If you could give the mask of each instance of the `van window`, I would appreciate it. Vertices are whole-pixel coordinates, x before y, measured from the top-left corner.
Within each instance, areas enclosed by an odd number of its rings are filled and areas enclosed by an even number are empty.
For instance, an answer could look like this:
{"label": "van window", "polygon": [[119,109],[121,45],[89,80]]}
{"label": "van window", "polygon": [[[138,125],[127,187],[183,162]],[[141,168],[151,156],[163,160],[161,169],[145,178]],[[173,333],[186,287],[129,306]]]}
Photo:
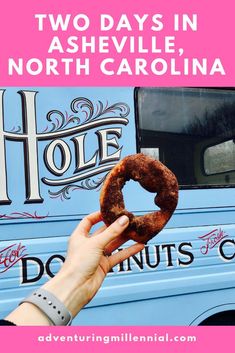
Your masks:
{"label": "van window", "polygon": [[235,139],[233,139],[226,141],[209,147],[205,150],[204,157],[204,163],[205,171],[207,175],[220,173],[225,172],[232,171],[234,170],[235,162]]}
{"label": "van window", "polygon": [[153,156],[161,161],[175,173],[182,188],[199,188],[230,186],[234,186],[235,182],[235,90],[231,89],[199,88],[139,88],[137,91],[137,114],[139,131],[138,132],[138,150],[142,152]]}

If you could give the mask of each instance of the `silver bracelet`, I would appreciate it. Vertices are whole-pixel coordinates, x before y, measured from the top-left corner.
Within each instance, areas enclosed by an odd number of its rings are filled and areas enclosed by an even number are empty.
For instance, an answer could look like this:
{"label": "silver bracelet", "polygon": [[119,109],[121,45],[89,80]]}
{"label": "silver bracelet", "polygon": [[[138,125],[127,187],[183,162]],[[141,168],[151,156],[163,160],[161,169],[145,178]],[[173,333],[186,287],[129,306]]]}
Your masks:
{"label": "silver bracelet", "polygon": [[72,320],[72,315],[62,302],[56,298],[53,294],[41,288],[32,293],[29,297],[25,298],[20,304],[26,302],[34,304],[36,306],[49,318],[53,325],[58,326],[67,326],[71,324]]}

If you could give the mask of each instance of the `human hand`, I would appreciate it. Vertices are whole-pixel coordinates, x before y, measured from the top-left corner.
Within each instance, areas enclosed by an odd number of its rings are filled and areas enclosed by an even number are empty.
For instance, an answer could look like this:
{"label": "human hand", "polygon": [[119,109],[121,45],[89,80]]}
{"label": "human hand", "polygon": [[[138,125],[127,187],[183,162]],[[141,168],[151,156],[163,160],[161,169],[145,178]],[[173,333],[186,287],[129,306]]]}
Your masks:
{"label": "human hand", "polygon": [[130,222],[126,216],[121,217],[108,227],[103,226],[91,235],[89,233],[93,225],[94,225],[102,220],[100,212],[95,212],[84,218],[80,223],[69,239],[67,255],[65,262],[57,275],[43,286],[44,289],[50,291],[60,299],[70,311],[74,318],[84,305],[85,305],[92,299],[100,287],[106,275],[110,270],[114,266],[142,250],[144,245],[138,243],[109,256],[105,256],[105,253],[110,253],[117,249],[121,244],[128,240],[123,233]]}
{"label": "human hand", "polygon": [[[111,255],[111,253],[129,239],[123,233],[130,222],[126,216],[121,217],[108,227],[103,226],[91,235],[89,235],[91,227],[102,220],[100,212],[95,212],[82,220],[69,239],[67,255],[65,262],[58,273],[41,287],[50,292],[60,300],[67,308],[74,318],[84,305],[86,305],[94,296],[100,287],[108,271],[117,264],[140,251],[144,248],[143,244],[136,244]],[[43,325],[51,325],[52,323],[46,314],[33,304],[28,302],[24,302],[19,306],[6,317],[7,320],[21,326]],[[108,252],[111,256],[105,256]]]}

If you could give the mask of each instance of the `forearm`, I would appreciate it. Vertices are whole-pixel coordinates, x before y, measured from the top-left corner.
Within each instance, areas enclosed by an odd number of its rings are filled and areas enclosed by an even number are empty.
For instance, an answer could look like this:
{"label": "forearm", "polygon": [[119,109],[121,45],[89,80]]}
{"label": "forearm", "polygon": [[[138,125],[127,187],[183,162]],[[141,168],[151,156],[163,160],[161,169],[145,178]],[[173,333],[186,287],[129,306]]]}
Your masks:
{"label": "forearm", "polygon": [[22,304],[18,306],[15,310],[10,313],[5,319],[17,325],[18,326],[47,326],[52,325],[52,324],[46,315],[38,308],[34,305],[30,303],[22,303]]}
{"label": "forearm", "polygon": [[[85,292],[84,287],[81,283],[77,283],[73,278],[72,274],[68,274],[64,272],[60,272],[53,278],[41,287],[42,288],[53,294],[56,298],[60,300],[70,312],[74,318],[81,309],[86,303],[87,294]],[[20,305],[12,312],[8,315],[5,319],[10,321],[20,326],[44,326],[53,325],[49,318],[48,318],[46,314],[33,304],[25,302]]]}

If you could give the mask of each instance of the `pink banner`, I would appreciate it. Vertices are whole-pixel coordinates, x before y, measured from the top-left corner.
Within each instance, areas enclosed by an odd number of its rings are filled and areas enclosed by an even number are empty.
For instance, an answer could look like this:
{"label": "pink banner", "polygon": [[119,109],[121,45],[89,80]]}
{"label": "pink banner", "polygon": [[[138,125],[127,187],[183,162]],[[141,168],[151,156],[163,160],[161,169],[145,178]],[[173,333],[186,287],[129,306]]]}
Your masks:
{"label": "pink banner", "polygon": [[192,0],[163,1],[149,0],[143,2],[129,0],[124,2],[103,0],[56,1],[23,0],[19,2],[8,0],[2,6],[0,17],[1,43],[0,68],[0,85],[23,85],[50,86],[59,85],[82,86],[175,86],[179,85],[228,86],[234,85],[235,72],[233,43],[234,25],[234,0],[226,0],[222,2],[209,0],[204,1]]}
{"label": "pink banner", "polygon": [[25,327],[11,328],[2,327],[0,331],[1,346],[5,351],[14,352],[23,351],[24,353],[53,352],[62,353],[66,352],[93,353],[104,353],[109,352],[118,353],[124,350],[130,353],[134,352],[163,353],[177,353],[188,352],[192,353],[205,352],[218,353],[230,351],[233,343],[234,328],[229,327],[148,327],[143,327],[43,327]]}

